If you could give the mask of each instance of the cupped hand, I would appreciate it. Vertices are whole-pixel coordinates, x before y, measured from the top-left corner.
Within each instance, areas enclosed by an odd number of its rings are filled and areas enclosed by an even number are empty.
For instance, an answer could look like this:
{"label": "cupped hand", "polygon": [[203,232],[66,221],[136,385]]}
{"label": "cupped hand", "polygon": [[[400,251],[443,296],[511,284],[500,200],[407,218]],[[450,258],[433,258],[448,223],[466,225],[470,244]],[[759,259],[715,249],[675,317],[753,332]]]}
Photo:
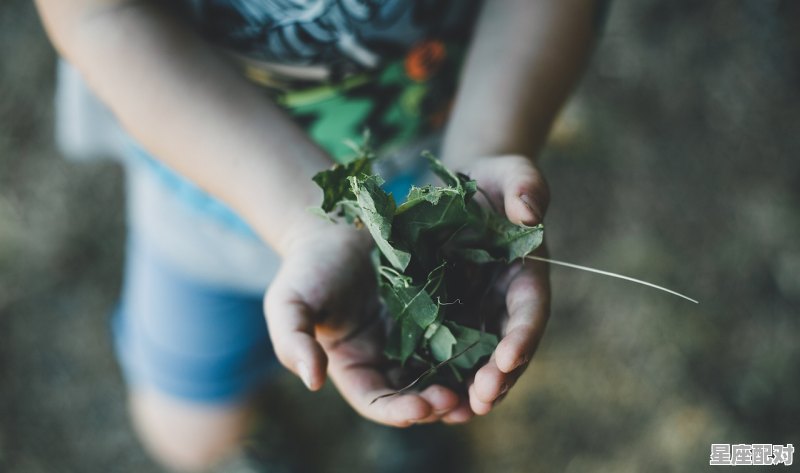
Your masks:
{"label": "cupped hand", "polygon": [[305,223],[290,234],[286,243],[282,265],[265,296],[265,312],[271,338],[277,355],[282,364],[301,378],[311,391],[320,389],[325,382],[326,371],[343,396],[355,410],[365,417],[379,423],[401,427],[413,424],[439,420],[459,404],[459,398],[454,392],[441,386],[431,386],[421,392],[390,396],[371,403],[378,396],[395,391],[385,373],[386,361],[382,353],[385,340],[384,326],[380,319],[375,277],[370,260],[371,240],[368,233],[343,224],[336,224],[319,219]]}
{"label": "cupped hand", "polygon": [[[526,369],[544,332],[550,309],[550,286],[547,266],[540,262],[527,260],[509,265],[500,279],[498,290],[504,295],[505,307],[500,315],[501,339],[495,351],[484,366],[477,371],[468,389],[468,399],[463,399],[458,406],[443,417],[443,421],[451,423],[465,422],[475,415],[486,415],[505,395]],[[548,187],[540,171],[530,159],[517,155],[480,158],[463,171],[476,181],[482,192],[477,197],[484,204],[502,213],[513,223],[525,225],[535,225],[542,222],[549,200]],[[546,257],[546,249],[543,244],[534,254]]]}

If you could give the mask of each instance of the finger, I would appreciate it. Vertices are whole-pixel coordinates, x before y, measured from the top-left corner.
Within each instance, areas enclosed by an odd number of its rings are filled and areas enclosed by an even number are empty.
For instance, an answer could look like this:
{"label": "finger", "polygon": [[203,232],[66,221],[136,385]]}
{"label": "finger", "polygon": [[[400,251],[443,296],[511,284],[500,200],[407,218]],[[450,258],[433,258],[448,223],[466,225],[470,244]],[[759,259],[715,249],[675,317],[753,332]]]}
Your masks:
{"label": "finger", "polygon": [[473,384],[468,391],[470,408],[475,415],[486,415],[491,411],[493,407],[492,403],[486,403],[480,400],[477,396],[475,392],[475,385]]}
{"label": "finger", "polygon": [[389,386],[385,377],[377,368],[370,364],[344,364],[333,354],[330,369],[330,377],[346,401],[360,414],[366,418],[379,423],[399,427],[406,427],[423,421],[433,414],[434,408],[427,400],[417,393],[402,394],[375,400],[380,396],[395,392]]}
{"label": "finger", "polygon": [[[349,338],[343,343],[339,342],[329,343],[325,336],[319,337],[329,356],[329,375],[345,400],[360,414],[366,418],[379,423],[399,427],[406,427],[413,424],[423,422],[435,415],[433,405],[419,393],[413,392],[378,398],[395,392],[394,385],[389,382],[389,373],[384,368],[385,359],[381,349],[383,328],[381,324],[373,324]],[[432,402],[443,408],[447,407],[449,395],[443,390],[431,390],[426,394]]]}
{"label": "finger", "polygon": [[490,403],[494,402],[496,398],[508,391],[511,384],[511,375],[500,370],[497,366],[495,360],[495,354],[487,362],[487,363],[476,372],[473,385],[474,389],[474,394],[481,403]]}
{"label": "finger", "polygon": [[440,385],[432,385],[423,390],[419,395],[430,404],[437,419],[458,406],[460,401],[459,397],[455,392]]}
{"label": "finger", "polygon": [[493,359],[489,362],[476,373],[474,385],[475,387],[474,392],[479,401],[483,403],[491,403],[495,405],[503,398],[516,383],[527,368],[527,363],[520,366],[510,373],[504,373],[497,367]]}
{"label": "finger", "polygon": [[314,336],[314,323],[313,311],[301,300],[288,291],[282,289],[278,280],[267,293],[264,304],[268,329],[276,355],[282,364],[288,369],[300,377],[309,390],[315,391],[321,388],[324,384],[327,365],[327,357],[324,351]]}
{"label": "finger", "polygon": [[519,159],[509,160],[504,163],[507,168],[504,172],[502,189],[505,213],[508,219],[515,224],[534,225],[541,223],[546,212],[549,201],[549,190],[545,180],[532,161],[522,157],[516,157]]}
{"label": "finger", "polygon": [[459,397],[455,392],[440,385],[432,385],[423,390],[419,395],[430,404],[432,408],[431,414],[426,418],[415,423],[430,423],[438,421],[445,415],[458,406],[460,401]]}
{"label": "finger", "polygon": [[459,424],[467,422],[475,416],[470,406],[469,398],[467,397],[463,398],[457,407],[442,417],[442,422],[449,424]]}
{"label": "finger", "polygon": [[504,373],[510,373],[520,366],[530,361],[543,334],[549,314],[550,289],[546,266],[541,263],[528,261],[514,277],[509,284],[506,296],[506,305],[509,316],[504,336],[496,348],[494,356],[497,368]]}

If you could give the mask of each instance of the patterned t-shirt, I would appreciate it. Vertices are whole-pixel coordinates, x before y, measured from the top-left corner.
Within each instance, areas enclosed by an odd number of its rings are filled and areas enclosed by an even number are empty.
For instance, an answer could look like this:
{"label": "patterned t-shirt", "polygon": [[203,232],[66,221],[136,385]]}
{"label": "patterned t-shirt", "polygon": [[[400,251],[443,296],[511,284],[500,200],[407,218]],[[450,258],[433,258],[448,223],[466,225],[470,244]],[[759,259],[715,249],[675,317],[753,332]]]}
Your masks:
{"label": "patterned t-shirt", "polygon": [[246,76],[265,87],[308,131],[310,135],[339,160],[346,160],[352,151],[343,142],[359,138],[365,128],[370,130],[376,143],[386,149],[405,144],[442,126],[451,105],[461,62],[479,6],[479,0],[173,0],[181,18],[188,19],[193,27],[212,43],[226,51],[237,60]]}

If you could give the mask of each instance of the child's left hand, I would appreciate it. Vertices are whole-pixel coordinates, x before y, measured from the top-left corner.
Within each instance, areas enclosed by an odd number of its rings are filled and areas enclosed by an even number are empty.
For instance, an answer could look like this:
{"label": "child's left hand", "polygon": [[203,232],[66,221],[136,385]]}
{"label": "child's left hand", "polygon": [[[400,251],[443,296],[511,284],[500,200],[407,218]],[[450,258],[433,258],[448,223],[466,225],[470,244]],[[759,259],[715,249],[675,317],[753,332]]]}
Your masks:
{"label": "child's left hand", "polygon": [[[444,422],[464,422],[476,414],[480,415],[487,414],[515,383],[529,363],[543,334],[550,310],[550,290],[548,269],[544,263],[528,261],[523,264],[517,263],[510,265],[498,289],[505,294],[505,306],[501,318],[502,338],[495,351],[486,364],[476,373],[468,391],[469,400],[463,400],[458,407],[443,417]],[[541,173],[530,159],[517,155],[480,158],[463,171],[476,181],[482,192],[477,196],[516,224],[531,225],[541,223],[549,200],[549,190]],[[543,244],[535,253],[546,257],[546,249]]]}

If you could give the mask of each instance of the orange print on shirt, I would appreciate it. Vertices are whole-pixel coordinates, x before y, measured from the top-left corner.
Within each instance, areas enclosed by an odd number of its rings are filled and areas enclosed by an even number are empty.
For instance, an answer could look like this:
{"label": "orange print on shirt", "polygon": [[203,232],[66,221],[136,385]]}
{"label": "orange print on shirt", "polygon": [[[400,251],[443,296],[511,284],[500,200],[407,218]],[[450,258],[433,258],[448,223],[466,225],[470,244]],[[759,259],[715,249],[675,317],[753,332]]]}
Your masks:
{"label": "orange print on shirt", "polygon": [[417,44],[410,50],[405,59],[404,65],[408,77],[415,81],[420,82],[424,81],[431,77],[440,66],[446,56],[446,49],[443,43],[437,40],[426,40]]}

